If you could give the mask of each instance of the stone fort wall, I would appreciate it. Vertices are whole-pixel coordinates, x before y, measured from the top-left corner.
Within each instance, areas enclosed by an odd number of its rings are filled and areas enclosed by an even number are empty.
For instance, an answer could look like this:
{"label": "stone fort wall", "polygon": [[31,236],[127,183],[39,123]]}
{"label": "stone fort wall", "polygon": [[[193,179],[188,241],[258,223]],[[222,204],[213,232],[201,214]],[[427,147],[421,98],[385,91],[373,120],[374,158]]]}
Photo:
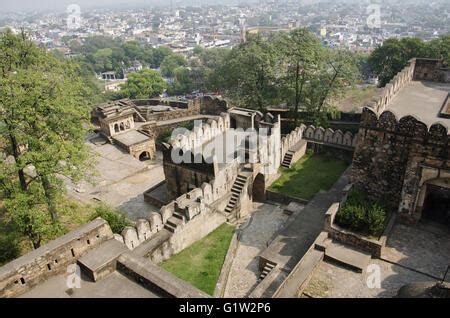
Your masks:
{"label": "stone fort wall", "polygon": [[398,119],[395,114],[389,111],[385,111],[379,117],[372,109],[364,108],[362,116],[362,120],[360,125],[358,145],[354,154],[352,174],[352,181],[356,187],[364,190],[374,199],[387,201],[393,209],[398,209],[403,215],[412,220],[415,208],[417,194],[419,190],[419,182],[421,174],[421,166],[430,166],[439,169],[447,167],[450,163],[448,159],[450,150],[448,140],[448,128],[438,123],[434,124],[429,127],[419,120],[410,115]]}
{"label": "stone fort wall", "polygon": [[83,254],[99,245],[106,240],[113,238],[113,234],[107,222],[99,218],[74,230],[52,241],[45,245],[22,256],[14,260],[0,268],[0,297],[15,297],[29,290],[40,283],[53,276],[67,271],[67,266],[76,262]]}
{"label": "stone fort wall", "polygon": [[406,67],[387,84],[377,99],[363,109],[357,143],[353,159],[351,180],[356,187],[365,191],[373,199],[386,201],[393,210],[398,210],[402,216],[411,221],[417,221],[421,215],[416,213],[417,205],[417,199],[420,189],[420,183],[423,167],[431,167],[439,171],[448,167],[449,163],[448,159],[450,150],[448,142],[448,128],[439,123],[427,125],[418,118],[412,115],[405,116],[400,118],[386,108],[397,92],[413,80],[426,80],[441,81],[447,72],[441,61],[424,59],[412,59]]}

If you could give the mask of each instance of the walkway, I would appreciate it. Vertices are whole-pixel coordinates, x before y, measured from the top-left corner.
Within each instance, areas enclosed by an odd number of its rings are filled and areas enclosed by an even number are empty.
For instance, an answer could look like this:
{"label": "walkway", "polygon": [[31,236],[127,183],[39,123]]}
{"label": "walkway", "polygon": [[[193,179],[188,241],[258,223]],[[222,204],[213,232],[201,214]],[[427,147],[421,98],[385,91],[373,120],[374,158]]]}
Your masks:
{"label": "walkway", "polygon": [[257,284],[260,273],[258,263],[259,262],[258,255],[263,249],[267,247],[267,244],[273,237],[284,225],[288,217],[279,206],[268,204],[254,203],[255,208],[251,215],[251,219],[247,223],[242,226],[238,246],[228,277],[227,283],[225,288],[224,297],[246,297],[253,287]]}

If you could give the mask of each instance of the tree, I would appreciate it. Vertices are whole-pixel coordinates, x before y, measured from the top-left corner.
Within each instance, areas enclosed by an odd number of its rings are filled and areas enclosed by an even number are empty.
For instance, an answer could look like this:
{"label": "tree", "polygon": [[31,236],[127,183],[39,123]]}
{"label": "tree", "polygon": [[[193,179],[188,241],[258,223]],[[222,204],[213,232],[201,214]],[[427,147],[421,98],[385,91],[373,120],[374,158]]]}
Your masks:
{"label": "tree", "polygon": [[69,62],[59,60],[51,54],[37,47],[22,34],[18,37],[8,31],[0,36],[0,153],[4,153],[4,159],[0,159],[0,183],[2,196],[6,197],[6,207],[12,218],[33,242],[34,247],[38,246],[44,232],[49,233],[47,225],[50,219],[52,231],[58,228],[58,215],[57,206],[61,199],[64,188],[62,184],[61,176],[65,176],[75,181],[88,177],[92,170],[92,156],[83,139],[90,128],[90,113],[91,105],[86,101],[90,92],[84,86],[78,66]]}
{"label": "tree", "polygon": [[133,99],[144,99],[154,97],[164,92],[167,87],[166,83],[158,72],[153,70],[142,70],[138,72],[130,74],[126,83],[122,85],[122,88],[119,94],[121,98],[122,97],[127,97]]}
{"label": "tree", "polygon": [[186,66],[187,62],[185,58],[181,55],[177,54],[171,54],[167,56],[163,60],[160,65],[161,69],[161,74],[166,77],[172,78],[174,75],[175,69],[181,66]]}
{"label": "tree", "polygon": [[392,38],[386,40],[383,45],[378,47],[374,50],[369,58],[369,63],[375,74],[378,75],[380,86],[384,86],[399,72],[404,68],[409,60],[415,57],[421,58],[432,57],[434,54],[422,40],[417,38],[408,38],[400,39]]}
{"label": "tree", "polygon": [[162,62],[166,57],[172,53],[170,49],[168,47],[164,46],[161,46],[153,50],[151,57],[151,59],[147,62],[149,62],[152,68],[158,68],[160,67]]}
{"label": "tree", "polygon": [[[324,52],[319,42],[310,32],[305,29],[297,29],[287,34],[282,34],[275,40],[281,48],[281,69],[285,71],[281,75],[281,80],[283,89],[288,97],[287,104],[291,106],[293,115],[296,127],[298,123],[300,106],[302,102],[306,108],[306,96],[308,92],[314,96],[313,87],[310,82],[315,79],[319,73],[321,60],[324,54]],[[312,104],[312,99],[310,95],[310,104]],[[308,90],[308,84],[310,89]]]}
{"label": "tree", "polygon": [[279,60],[278,75],[283,96],[287,98],[286,103],[290,108],[296,127],[299,120],[299,111],[305,111],[311,115],[311,119],[317,124],[324,125],[331,105],[330,101],[344,89],[352,84],[358,72],[353,56],[349,51],[334,50],[323,48],[315,36],[306,29],[296,29],[287,34],[280,34],[274,40],[276,46],[281,48],[281,56]]}
{"label": "tree", "polygon": [[237,103],[245,107],[256,109],[264,111],[267,106],[271,105],[277,94],[275,73],[275,49],[270,42],[266,41],[259,37],[250,37],[248,41],[233,49],[226,57],[222,66],[215,70],[214,79],[216,87]]}

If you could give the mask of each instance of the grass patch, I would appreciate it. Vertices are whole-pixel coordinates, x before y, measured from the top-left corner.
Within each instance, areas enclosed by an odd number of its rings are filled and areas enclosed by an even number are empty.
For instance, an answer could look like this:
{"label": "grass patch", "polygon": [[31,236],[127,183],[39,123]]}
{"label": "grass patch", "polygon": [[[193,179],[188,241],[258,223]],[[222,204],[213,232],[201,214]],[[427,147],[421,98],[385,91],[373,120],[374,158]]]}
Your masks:
{"label": "grass patch", "polygon": [[348,166],[346,162],[327,155],[316,155],[308,152],[289,169],[280,167],[281,175],[271,186],[269,190],[276,192],[303,199],[310,200],[315,194],[321,190],[327,191],[339,178]]}
{"label": "grass patch", "polygon": [[193,244],[189,247],[160,264],[161,267],[212,296],[222,268],[234,230],[234,227],[227,224],[223,224],[214,231],[201,240]]}

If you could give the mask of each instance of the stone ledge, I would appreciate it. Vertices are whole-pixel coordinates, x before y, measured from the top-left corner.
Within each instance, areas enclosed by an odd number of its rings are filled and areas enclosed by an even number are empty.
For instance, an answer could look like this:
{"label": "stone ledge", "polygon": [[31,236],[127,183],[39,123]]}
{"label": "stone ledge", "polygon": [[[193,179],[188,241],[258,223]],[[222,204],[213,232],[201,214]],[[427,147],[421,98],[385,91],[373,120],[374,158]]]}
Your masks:
{"label": "stone ledge", "polygon": [[117,270],[136,281],[143,286],[150,290],[169,298],[209,298],[210,296],[168,272],[144,258],[132,254],[128,252],[120,256],[117,262]]}

